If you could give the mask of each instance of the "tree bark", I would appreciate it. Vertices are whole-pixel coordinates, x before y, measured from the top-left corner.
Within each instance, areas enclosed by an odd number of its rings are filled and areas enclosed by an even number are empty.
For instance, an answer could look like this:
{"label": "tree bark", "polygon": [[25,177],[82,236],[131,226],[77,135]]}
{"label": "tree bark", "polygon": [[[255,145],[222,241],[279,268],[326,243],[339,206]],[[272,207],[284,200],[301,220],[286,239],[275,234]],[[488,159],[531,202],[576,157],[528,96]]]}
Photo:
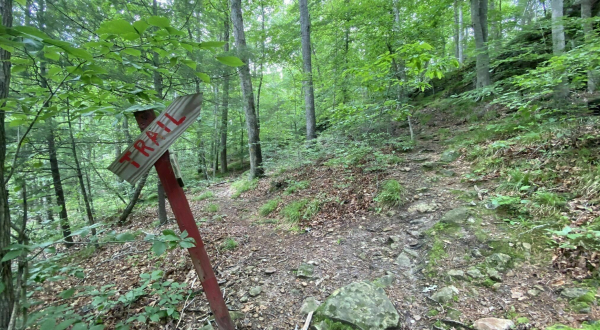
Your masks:
{"label": "tree bark", "polygon": [[[583,21],[583,28],[586,44],[592,41],[594,37],[593,25],[590,19],[592,16],[592,8],[593,0],[582,0],[581,5],[581,17]],[[587,88],[589,93],[594,93],[596,89],[596,81],[597,77],[595,76],[594,71],[590,69],[587,73],[588,82],[587,83]]]}
{"label": "tree bark", "polygon": [[[77,175],[85,206],[88,223],[91,226],[95,224],[94,219],[84,181],[83,176],[78,157],[76,147],[71,121],[70,113],[67,108],[67,120],[69,129],[69,133],[71,141],[71,148],[75,164],[76,174]],[[96,236],[96,231],[94,227],[91,230],[92,235]]]}
{"label": "tree bark", "polygon": [[306,131],[306,137],[308,141],[316,138],[316,121],[315,112],[314,89],[312,75],[311,45],[310,36],[310,18],[308,8],[307,0],[299,0],[301,31],[301,37],[304,77],[303,82],[305,98]]}
{"label": "tree bark", "polygon": [[475,39],[477,56],[476,61],[477,80],[476,87],[478,89],[491,85],[491,79],[489,69],[490,63],[488,45],[488,0],[471,0],[471,13]]}
{"label": "tree bark", "polygon": [[238,57],[246,64],[238,68],[238,73],[240,77],[246,123],[248,135],[248,139],[250,159],[250,174],[251,178],[260,177],[264,176],[264,170],[262,166],[262,154],[260,140],[260,134],[256,116],[252,84],[249,68],[249,57],[246,44],[241,6],[241,0],[230,0],[231,14],[234,30],[233,28]]}
{"label": "tree bark", "polygon": [[[228,115],[229,91],[229,76],[230,70],[226,68],[224,72],[223,85],[222,105],[221,114],[221,141],[220,145],[221,149],[220,155],[221,161],[221,173],[225,173],[228,171],[227,150]],[[229,21],[229,17],[227,16],[224,21],[224,39],[223,37],[225,43],[224,48],[225,53],[229,52],[229,32],[230,28]]]}
{"label": "tree bark", "polygon": [[[554,56],[559,56],[564,53],[565,45],[565,37],[563,19],[563,15],[564,9],[563,4],[563,0],[551,0],[552,14],[552,30],[553,52]],[[567,78],[564,76],[564,72],[559,72],[556,74],[562,75],[561,81],[555,90],[555,97],[561,101],[569,95],[569,90]]]}
{"label": "tree bark", "polygon": [[71,231],[69,223],[64,194],[60,173],[56,151],[54,130],[52,121],[50,123],[47,138],[49,153],[51,171],[57,204],[60,208],[59,217],[60,226],[66,243],[65,242],[66,247],[73,247],[73,239],[71,236]]}
{"label": "tree bark", "polygon": [[[12,243],[10,235],[11,230],[10,213],[5,178],[4,167],[6,156],[5,112],[3,109],[6,104],[6,100],[9,94],[11,73],[11,53],[0,47],[0,98],[1,102],[0,113],[0,260],[3,258],[7,251],[3,249]],[[0,329],[6,329],[9,325],[15,298],[12,279],[11,261],[0,262],[0,283],[5,289],[0,291]],[[2,16],[2,25],[7,28],[12,27],[12,0],[0,0],[0,13]]]}
{"label": "tree bark", "polygon": [[[126,208],[121,215],[118,221],[120,225],[124,224],[126,222],[127,218],[131,213],[138,200],[142,190],[146,182],[148,176],[147,172],[140,180],[137,185],[131,198],[129,203]],[[163,192],[163,197],[164,195],[164,190]]]}

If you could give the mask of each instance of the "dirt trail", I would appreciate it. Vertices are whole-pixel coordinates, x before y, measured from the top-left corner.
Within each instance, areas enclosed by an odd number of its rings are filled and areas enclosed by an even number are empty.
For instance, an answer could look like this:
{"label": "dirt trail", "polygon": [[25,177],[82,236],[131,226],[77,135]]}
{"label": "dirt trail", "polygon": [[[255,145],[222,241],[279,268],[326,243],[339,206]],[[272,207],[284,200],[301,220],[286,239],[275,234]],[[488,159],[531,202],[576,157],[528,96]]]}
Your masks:
{"label": "dirt trail", "polygon": [[[558,288],[571,282],[545,264],[534,261],[536,255],[548,255],[548,251],[524,251],[525,241],[514,240],[499,228],[494,214],[486,212],[472,182],[463,182],[462,175],[471,171],[462,158],[443,166],[438,162],[443,150],[437,142],[425,140],[413,152],[403,154],[404,161],[374,174],[359,176],[333,190],[338,202],[325,202],[321,212],[336,215],[328,220],[317,213],[316,220],[300,224],[300,232],[287,229],[276,222],[258,215],[259,207],[282,192],[268,192],[272,178],[263,179],[258,189],[243,194],[237,199],[231,199],[231,187],[227,184],[210,187],[214,198],[190,202],[229,308],[242,317],[237,321],[242,329],[299,329],[305,321],[300,307],[306,298],[313,297],[322,302],[335,290],[355,281],[372,281],[386,275],[393,275],[393,283],[384,290],[404,318],[403,329],[432,329],[439,320],[450,319],[467,324],[483,317],[528,318],[520,328],[542,327],[556,323],[573,324],[598,315],[594,305],[590,314],[574,314],[564,301],[555,301],[559,296]],[[139,274],[162,268],[166,278],[192,285],[198,295],[185,301],[181,321],[172,320],[165,324],[136,325],[134,329],[172,329],[178,324],[178,328],[197,329],[210,319],[209,309],[185,251],[177,249],[156,261],[149,251],[150,243],[139,241],[106,247],[80,264],[85,268],[86,278],[81,281],[54,282],[45,285],[47,301],[56,300],[56,294],[73,285],[93,285],[97,287],[114,282],[118,294],[124,294],[140,283]],[[449,277],[448,270],[466,271],[484,262],[486,257],[493,253],[497,242],[504,242],[522,257],[512,268],[504,270],[495,284],[463,276]],[[326,165],[315,165],[305,171],[289,173],[311,183],[309,188],[287,198],[321,198],[317,191],[347,179],[346,172],[339,174]],[[370,204],[380,181],[395,178],[408,190],[407,202],[399,208],[378,213],[363,207]],[[432,228],[446,212],[464,206],[473,210],[472,224],[447,232],[441,227]],[[143,297],[128,308],[114,308],[105,319],[107,327],[157,303],[153,297]],[[156,233],[166,228],[148,229],[154,210],[150,208],[136,214],[130,225],[117,231],[139,231]],[[430,298],[439,288],[454,285],[459,293],[448,303],[440,304]],[[302,263],[314,264],[313,278],[297,278],[295,271]],[[220,248],[227,238],[233,238],[239,245],[231,251]],[[83,299],[76,302],[82,312],[88,311],[89,300]],[[249,290],[260,286],[260,294],[251,297]],[[218,204],[218,212],[210,212],[208,204]],[[176,229],[172,219],[166,227]],[[537,242],[527,242],[531,248]],[[409,259],[400,260],[403,253]]]}

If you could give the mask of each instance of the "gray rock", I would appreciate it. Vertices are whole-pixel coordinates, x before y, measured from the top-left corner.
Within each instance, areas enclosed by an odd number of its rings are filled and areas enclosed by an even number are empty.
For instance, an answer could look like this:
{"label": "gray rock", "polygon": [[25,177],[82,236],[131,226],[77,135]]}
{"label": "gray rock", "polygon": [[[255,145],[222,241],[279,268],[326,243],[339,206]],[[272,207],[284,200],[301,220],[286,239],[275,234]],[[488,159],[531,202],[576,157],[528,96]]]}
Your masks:
{"label": "gray rock", "polygon": [[540,291],[534,288],[535,289],[531,289],[527,291],[528,295],[533,296],[531,297],[535,297],[539,295]]}
{"label": "gray rock", "polygon": [[313,297],[309,297],[304,300],[302,305],[301,308],[301,313],[304,314],[308,314],[312,312],[316,311],[320,304],[320,302]]}
{"label": "gray rock", "polygon": [[437,209],[438,205],[433,201],[431,202],[420,202],[410,206],[408,209],[408,212],[413,213],[426,213],[433,212]]}
{"label": "gray rock", "polygon": [[391,286],[394,282],[395,280],[395,276],[392,274],[388,274],[376,279],[376,280],[373,281],[374,284],[379,287],[384,288]]}
{"label": "gray rock", "polygon": [[471,255],[476,258],[482,257],[482,255],[480,251],[478,251],[480,250],[476,248],[471,251]]}
{"label": "gray rock", "polygon": [[437,162],[426,162],[422,164],[422,168],[426,170],[432,170],[440,166],[441,164]]}
{"label": "gray rock", "polygon": [[304,263],[300,265],[297,270],[296,276],[300,278],[309,278],[313,276],[314,272],[314,266],[306,263]]}
{"label": "gray rock", "polygon": [[481,271],[475,268],[473,268],[468,270],[467,269],[467,274],[471,277],[475,279],[478,279],[484,277],[484,276],[481,272]]}
{"label": "gray rock", "polygon": [[494,253],[486,258],[486,261],[488,264],[501,270],[504,270],[507,266],[511,259],[512,258],[508,255],[501,253]]}
{"label": "gray rock", "polygon": [[462,279],[466,276],[465,275],[464,271],[460,270],[449,270],[447,274],[449,276],[452,278],[458,279]]}
{"label": "gray rock", "polygon": [[407,268],[411,267],[411,261],[407,254],[403,252],[396,258],[395,264],[399,266],[401,268]]}
{"label": "gray rock", "polygon": [[589,290],[588,289],[580,288],[566,288],[562,290],[561,295],[561,296],[565,297],[569,299],[577,299],[587,294]]}
{"label": "gray rock", "polygon": [[439,303],[445,303],[449,302],[453,300],[454,295],[458,294],[459,292],[457,288],[453,286],[449,286],[441,289],[432,295],[431,299]]}
{"label": "gray rock", "polygon": [[388,241],[389,242],[393,243],[397,243],[401,241],[401,237],[396,235],[397,236],[389,236]]}
{"label": "gray rock", "polygon": [[486,271],[489,278],[495,281],[500,282],[502,281],[502,277],[498,271],[494,268],[488,268]]}
{"label": "gray rock", "polygon": [[468,208],[464,207],[460,207],[449,211],[444,214],[440,220],[440,222],[460,225],[466,222],[469,217],[471,212]]}
{"label": "gray rock", "polygon": [[[354,282],[333,292],[321,306],[315,311],[315,318],[320,319],[324,318],[346,324],[357,329],[366,330],[383,330],[396,328],[402,319],[392,303],[386,295],[383,289],[376,286],[369,282]],[[322,330],[326,329],[323,322],[315,325],[316,328]]]}
{"label": "gray rock", "polygon": [[443,152],[440,158],[440,161],[449,163],[454,161],[460,157],[460,153],[458,151],[454,150],[447,150]]}
{"label": "gray rock", "polygon": [[514,322],[510,320],[505,319],[493,318],[483,318],[474,322],[473,327],[478,330],[507,330],[514,327]]}
{"label": "gray rock", "polygon": [[262,290],[261,286],[255,286],[257,287],[253,287],[249,290],[249,294],[251,297],[255,297],[259,295],[262,291]]}
{"label": "gray rock", "polygon": [[201,330],[214,330],[214,329],[211,323],[208,323],[208,324],[198,329]]}
{"label": "gray rock", "polygon": [[408,248],[404,248],[403,251],[405,253],[408,255],[412,256],[414,258],[418,258],[419,256],[418,252],[414,250]]}
{"label": "gray rock", "polygon": [[245,303],[249,300],[247,296],[242,296],[239,301],[242,303]]}
{"label": "gray rock", "polygon": [[272,267],[267,267],[269,268],[265,269],[265,274],[272,274],[276,272],[276,268]]}
{"label": "gray rock", "polygon": [[443,176],[449,177],[453,177],[456,176],[456,172],[455,172],[451,170],[446,169],[442,169],[437,172],[437,173]]}

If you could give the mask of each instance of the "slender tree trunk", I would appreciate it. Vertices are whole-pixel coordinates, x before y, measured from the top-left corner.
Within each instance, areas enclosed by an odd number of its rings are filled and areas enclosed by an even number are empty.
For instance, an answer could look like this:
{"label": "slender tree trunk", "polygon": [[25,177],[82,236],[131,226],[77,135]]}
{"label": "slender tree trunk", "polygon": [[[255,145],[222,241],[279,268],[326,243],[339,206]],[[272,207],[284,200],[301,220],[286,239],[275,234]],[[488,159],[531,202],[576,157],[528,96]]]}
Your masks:
{"label": "slender tree trunk", "polygon": [[[556,56],[563,54],[565,47],[565,37],[563,19],[563,13],[564,9],[563,4],[563,0],[552,0],[551,4],[552,8],[552,30],[553,50],[553,54]],[[560,100],[564,100],[569,94],[568,79],[565,75],[565,72],[556,73],[561,75],[561,81],[555,90],[555,97]]]}
{"label": "slender tree trunk", "polygon": [[[22,323],[26,325],[27,319],[27,312],[28,308],[26,307],[27,297],[26,291],[28,272],[28,268],[27,253],[24,252],[18,259],[16,283],[17,292],[13,307],[13,311],[9,325],[7,330],[12,330],[16,329],[16,321],[19,313],[22,317]],[[29,241],[26,230],[28,217],[27,188],[25,177],[21,181],[22,186],[21,193],[23,207],[23,214],[22,221],[17,240],[19,244],[28,245]]]}
{"label": "slender tree trunk", "polygon": [[[76,147],[71,121],[70,114],[69,110],[67,108],[67,120],[69,129],[69,133],[71,141],[71,146],[73,157],[75,163],[76,175],[77,175],[85,206],[88,223],[91,226],[95,224],[89,200],[84,181],[83,176],[78,157]],[[92,235],[96,236],[96,231],[94,227],[91,230]]]}
{"label": "slender tree trunk", "polygon": [[67,247],[73,247],[73,239],[71,236],[71,231],[69,223],[64,194],[58,163],[56,151],[54,130],[52,121],[50,122],[48,136],[47,134],[47,139],[49,151],[49,158],[53,182],[57,204],[60,208],[59,216],[60,220],[60,225]]}
{"label": "slender tree trunk", "polygon": [[219,111],[218,94],[219,94],[218,90],[218,86],[216,83],[213,88],[214,92],[214,108],[213,115],[214,119],[213,128],[213,147],[212,152],[213,158],[213,178],[215,178],[219,163],[219,154],[220,149],[219,144],[220,144],[219,137],[219,129],[218,125],[219,121],[218,115]]}
{"label": "slender tree trunk", "polygon": [[257,121],[260,129],[260,99],[263,82],[263,75],[264,77],[263,71],[265,56],[265,16],[264,1],[261,1],[261,33],[262,31],[261,38],[261,57],[259,66],[258,71],[259,69],[259,83],[257,91],[256,102],[256,107]]}
{"label": "slender tree trunk", "polygon": [[459,0],[458,13],[458,60],[461,65],[464,64],[465,58],[465,34],[464,19],[462,1],[463,0]]}
{"label": "slender tree trunk", "polygon": [[[2,106],[0,108],[0,260],[4,257],[7,251],[4,249],[11,244],[11,239],[10,235],[11,229],[10,214],[7,191],[5,181],[5,176],[4,167],[6,155],[5,111],[3,110],[10,90],[11,66],[11,53],[0,47],[0,101]],[[0,283],[4,288],[0,293],[0,329],[6,329],[9,325],[15,297],[14,294],[12,278],[11,261],[0,262]],[[2,17],[2,25],[8,28],[12,27],[12,0],[0,0],[0,13]]]}
{"label": "slender tree trunk", "polygon": [[[585,41],[588,43],[592,41],[594,37],[593,25],[590,19],[592,16],[592,8],[593,0],[582,0],[581,5],[581,17],[583,20],[583,29],[585,37]],[[594,71],[590,69],[587,73],[588,80],[587,84],[587,88],[589,93],[594,93],[596,89],[597,78],[594,73]]]}
{"label": "slender tree trunk", "polygon": [[[225,173],[228,171],[227,150],[228,115],[229,91],[229,86],[230,80],[229,76],[230,70],[226,69],[224,73],[223,84],[222,106],[221,113],[221,141],[220,145],[221,149],[221,173]],[[229,32],[230,28],[229,21],[229,17],[227,16],[224,21],[224,43],[225,41],[224,50],[225,53],[229,52]]]}
{"label": "slender tree trunk", "polygon": [[316,121],[315,112],[314,89],[312,75],[311,45],[310,36],[310,16],[309,16],[307,0],[299,0],[301,31],[301,37],[304,77],[303,82],[305,98],[306,131],[306,137],[308,141],[316,138]]}
{"label": "slender tree trunk", "polygon": [[[134,191],[129,203],[126,208],[121,215],[118,221],[119,224],[121,225],[125,223],[128,217],[131,213],[138,200],[142,190],[146,182],[148,176],[147,172],[140,180],[137,185]],[[163,197],[164,195],[164,190],[163,192]]]}
{"label": "slender tree trunk", "polygon": [[[159,222],[161,225],[167,222],[166,208],[165,195],[164,189],[159,179],[157,184],[158,204],[158,214]],[[158,95],[162,100],[163,96],[163,87],[162,76],[156,69],[153,73],[154,88]],[[158,54],[155,52],[152,53],[153,58],[152,58],[154,66],[157,68],[160,66]],[[153,14],[158,16],[158,7],[157,0],[153,0]]]}
{"label": "slender tree trunk", "polygon": [[230,0],[232,22],[234,27],[234,36],[239,58],[246,64],[238,68],[238,72],[240,77],[248,135],[248,139],[250,159],[250,174],[251,178],[264,176],[264,170],[262,166],[262,153],[259,134],[260,135],[255,109],[252,83],[249,68],[249,57],[246,45],[243,20],[241,8],[241,0]]}
{"label": "slender tree trunk", "polygon": [[476,45],[477,56],[476,63],[477,79],[476,88],[482,88],[490,85],[491,81],[489,69],[490,59],[489,61],[488,38],[488,0],[471,0],[471,13]]}

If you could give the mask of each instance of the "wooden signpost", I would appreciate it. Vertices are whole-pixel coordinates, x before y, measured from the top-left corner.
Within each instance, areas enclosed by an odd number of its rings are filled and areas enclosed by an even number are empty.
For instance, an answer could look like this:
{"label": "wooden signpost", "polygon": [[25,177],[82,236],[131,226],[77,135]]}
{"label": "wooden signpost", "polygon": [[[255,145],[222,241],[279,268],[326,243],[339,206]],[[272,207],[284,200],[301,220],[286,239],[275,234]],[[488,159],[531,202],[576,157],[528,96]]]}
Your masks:
{"label": "wooden signpost", "polygon": [[192,263],[201,282],[217,324],[220,329],[231,330],[235,328],[224,300],[202,240],[187,199],[182,188],[178,182],[171,164],[168,148],[195,120],[199,115],[202,102],[202,94],[195,94],[177,98],[167,109],[157,117],[153,110],[135,112],[134,115],[142,133],[134,143],[130,146],[110,165],[109,169],[123,179],[133,184],[154,165],[181,231],[187,231],[189,237],[195,238],[196,246],[188,249],[192,259]]}

